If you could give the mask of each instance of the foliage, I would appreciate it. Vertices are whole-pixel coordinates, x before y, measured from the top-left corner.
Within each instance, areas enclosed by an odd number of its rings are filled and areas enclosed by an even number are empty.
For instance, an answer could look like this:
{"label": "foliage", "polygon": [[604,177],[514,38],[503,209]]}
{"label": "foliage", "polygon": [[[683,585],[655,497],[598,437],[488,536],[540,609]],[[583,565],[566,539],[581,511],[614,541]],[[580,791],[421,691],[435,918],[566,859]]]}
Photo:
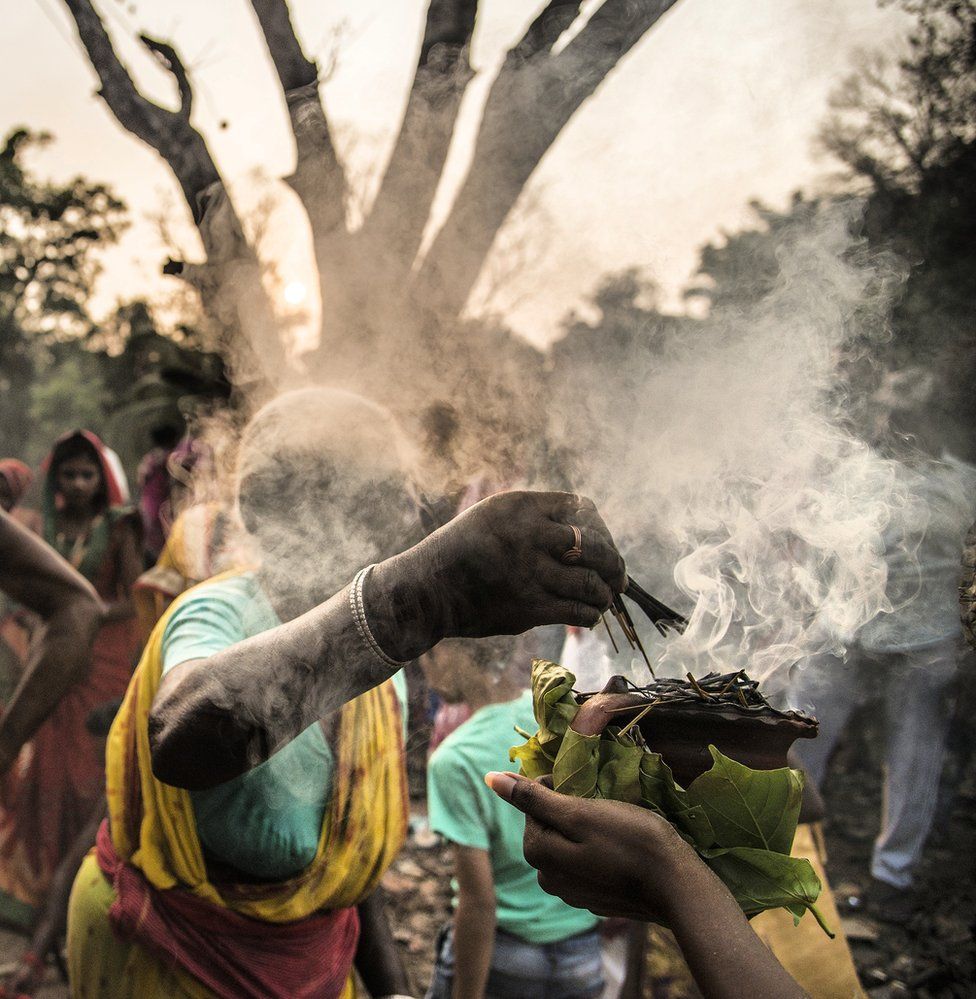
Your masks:
{"label": "foliage", "polygon": [[864,53],[858,68],[831,97],[832,112],[820,131],[820,142],[856,176],[868,180],[874,190],[918,193],[929,173],[956,159],[976,138],[976,2],[972,0],[900,0],[899,5],[917,20],[907,39],[907,53],[895,60],[883,53]]}
{"label": "foliage", "polygon": [[24,454],[31,463],[36,464],[44,455],[55,439],[68,429],[77,427],[86,428],[103,435],[109,395],[102,379],[97,356],[75,349],[62,359],[55,361],[45,368],[43,377],[31,385],[29,410],[30,434]]}
{"label": "foliage", "polygon": [[100,324],[89,313],[89,299],[99,272],[98,252],[113,243],[125,227],[124,206],[106,187],[77,177],[64,185],[40,181],[26,169],[24,154],[50,140],[20,128],[7,137],[0,159],[0,451],[37,463],[60,433],[74,427],[87,427],[105,436],[132,468],[149,443],[149,429],[163,422],[181,425],[186,398],[224,398],[229,392],[220,358],[200,352],[192,330],[183,328],[179,342],[159,331],[148,304],[138,301],[122,304]]}
{"label": "foliage", "polygon": [[96,251],[114,242],[124,227],[123,204],[105,187],[76,178],[64,184],[39,181],[28,173],[22,160],[26,151],[44,144],[48,138],[19,128],[8,136],[0,153],[0,425],[3,429],[3,449],[13,454],[22,453],[28,441],[31,388],[37,374],[52,362],[51,346],[67,339],[85,337],[95,326],[88,310],[88,299],[99,270]]}
{"label": "foliage", "polygon": [[891,366],[921,365],[934,373],[938,387],[930,413],[945,445],[964,458],[976,459],[972,427],[976,417],[976,259],[976,0],[900,0],[900,6],[915,19],[905,55],[895,62],[883,56],[865,57],[859,70],[834,95],[832,113],[821,130],[821,143],[844,164],[850,177],[869,184],[864,230],[875,249],[893,249],[912,267],[893,315]]}
{"label": "foliage", "polygon": [[539,732],[511,750],[510,757],[520,763],[523,775],[534,778],[551,772],[554,790],[579,797],[613,799],[649,808],[668,820],[730,889],[747,916],[780,906],[789,910],[797,921],[808,909],[829,934],[815,904],[822,887],[808,860],[789,856],[799,816],[803,784],[802,773],[788,768],[758,772],[731,760],[710,745],[713,767],[682,789],[660,754],[646,750],[637,727],[627,731],[611,724],[598,735],[582,735],[571,726],[579,709],[573,691],[575,676],[555,663],[537,660],[533,663],[533,702]]}

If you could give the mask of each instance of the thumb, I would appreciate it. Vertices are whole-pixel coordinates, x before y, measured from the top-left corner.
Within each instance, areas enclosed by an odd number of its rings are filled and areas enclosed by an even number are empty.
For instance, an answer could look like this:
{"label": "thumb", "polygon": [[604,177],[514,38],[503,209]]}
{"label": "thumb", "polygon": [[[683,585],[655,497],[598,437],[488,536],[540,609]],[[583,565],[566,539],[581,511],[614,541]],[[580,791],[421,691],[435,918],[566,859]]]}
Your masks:
{"label": "thumb", "polygon": [[486,784],[498,795],[530,818],[561,833],[569,839],[578,840],[580,800],[567,795],[558,793],[545,786],[539,781],[532,781],[525,777],[509,773],[489,772],[485,778]]}

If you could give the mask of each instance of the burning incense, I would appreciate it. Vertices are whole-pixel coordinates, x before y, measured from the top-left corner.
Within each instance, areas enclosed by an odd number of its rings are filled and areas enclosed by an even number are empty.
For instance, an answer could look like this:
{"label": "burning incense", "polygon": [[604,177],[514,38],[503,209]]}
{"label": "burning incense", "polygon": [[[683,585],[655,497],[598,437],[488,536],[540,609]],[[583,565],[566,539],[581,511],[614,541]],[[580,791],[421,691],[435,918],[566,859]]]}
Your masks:
{"label": "burning incense", "polygon": [[[688,625],[687,619],[652,596],[636,583],[631,576],[627,576],[627,587],[624,592],[648,617],[662,636],[666,635],[670,628],[681,634]],[[610,610],[631,648],[640,652],[652,676],[655,677],[655,672],[621,595],[616,594]],[[600,615],[615,652],[620,652],[605,616]]]}

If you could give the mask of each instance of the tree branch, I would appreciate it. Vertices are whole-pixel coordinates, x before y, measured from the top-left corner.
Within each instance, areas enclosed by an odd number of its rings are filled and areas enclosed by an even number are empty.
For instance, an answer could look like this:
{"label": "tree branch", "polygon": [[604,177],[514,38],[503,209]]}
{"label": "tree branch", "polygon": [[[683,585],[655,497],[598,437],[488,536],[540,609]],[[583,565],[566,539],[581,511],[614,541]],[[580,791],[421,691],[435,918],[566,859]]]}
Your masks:
{"label": "tree branch", "polygon": [[179,182],[195,222],[199,225],[203,214],[198,195],[221,178],[203,136],[189,123],[189,108],[192,104],[191,89],[182,65],[172,47],[144,39],[144,43],[163,61],[168,61],[180,89],[182,103],[180,112],[174,112],[157,105],[140,93],[127,69],[118,58],[101,18],[89,0],[63,0],[75,22],[80,39],[100,82],[99,93],[122,126],[152,147],[168,164]]}
{"label": "tree branch", "polygon": [[530,25],[522,39],[509,53],[509,57],[528,58],[542,51],[551,49],[563,32],[569,28],[578,16],[583,0],[550,0]]}
{"label": "tree branch", "polygon": [[145,34],[140,34],[139,39],[146,48],[154,54],[163,67],[173,75],[176,79],[180,96],[180,116],[187,121],[192,113],[193,95],[192,88],[182,62],[175,50],[171,45],[162,41],[153,39]]}
{"label": "tree branch", "polygon": [[330,127],[319,93],[319,73],[317,64],[306,57],[294,29],[286,0],[250,0],[262,31],[285,97],[296,147],[296,169],[286,180],[304,204],[316,240],[345,234],[345,206],[347,194],[347,180],[333,142]]}
{"label": "tree branch", "polygon": [[200,235],[207,258],[205,264],[165,264],[166,273],[181,275],[197,288],[208,316],[231,333],[243,330],[256,357],[260,357],[265,370],[279,370],[284,363],[271,304],[261,286],[260,265],[244,233],[243,228],[203,136],[189,122],[193,91],[181,60],[171,45],[142,37],[143,42],[176,78],[181,97],[181,110],[174,112],[156,105],[139,91],[132,77],[118,57],[99,14],[89,0],[63,0],[75,22],[80,39],[101,84],[100,95],[123,127],[152,147],[166,161],[178,181]]}
{"label": "tree branch", "polygon": [[477,16],[478,0],[430,0],[419,58],[400,129],[382,182],[363,230],[364,237],[377,236],[384,241],[401,270],[409,269],[419,248],[450,146],[458,113],[465,90],[473,75],[468,58],[470,42]]}
{"label": "tree branch", "polygon": [[476,144],[473,163],[451,213],[428,252],[418,278],[418,288],[444,313],[455,314],[463,308],[497,233],[532,173],[568,121],[623,57],[677,0],[606,0],[583,29],[557,56],[550,49],[561,32],[572,4],[550,3],[519,43],[508,54],[488,96]]}

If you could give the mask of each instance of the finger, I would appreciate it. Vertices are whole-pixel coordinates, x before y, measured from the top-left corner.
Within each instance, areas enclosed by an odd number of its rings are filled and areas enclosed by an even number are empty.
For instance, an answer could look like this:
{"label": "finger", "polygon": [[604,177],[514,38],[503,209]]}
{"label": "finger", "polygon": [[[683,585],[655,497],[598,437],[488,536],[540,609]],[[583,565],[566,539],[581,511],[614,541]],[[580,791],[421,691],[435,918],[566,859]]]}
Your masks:
{"label": "finger", "polygon": [[566,872],[574,872],[578,870],[577,845],[569,840],[558,831],[542,824],[527,816],[523,840],[523,854],[527,863],[538,870],[544,870],[549,878],[558,881],[566,876]]}
{"label": "finger", "polygon": [[[587,527],[576,525],[580,528],[582,557],[573,565],[594,570],[619,593],[625,587],[626,573],[624,562],[609,536]],[[538,546],[559,563],[576,542],[571,525],[563,522],[544,521],[539,530]]]}
{"label": "finger", "polygon": [[557,565],[545,573],[542,583],[546,590],[553,595],[571,600],[575,600],[604,611],[610,607],[613,599],[613,591],[606,581],[594,570],[575,566]]}
{"label": "finger", "polygon": [[546,624],[558,624],[582,628],[593,628],[600,620],[602,611],[601,607],[586,604],[581,601],[554,597],[542,603],[539,609],[536,626]]}
{"label": "finger", "polygon": [[561,833],[574,843],[579,841],[576,831],[580,823],[581,815],[578,799],[555,792],[535,781],[509,773],[489,772],[485,779],[489,787],[502,798],[532,819]]}

